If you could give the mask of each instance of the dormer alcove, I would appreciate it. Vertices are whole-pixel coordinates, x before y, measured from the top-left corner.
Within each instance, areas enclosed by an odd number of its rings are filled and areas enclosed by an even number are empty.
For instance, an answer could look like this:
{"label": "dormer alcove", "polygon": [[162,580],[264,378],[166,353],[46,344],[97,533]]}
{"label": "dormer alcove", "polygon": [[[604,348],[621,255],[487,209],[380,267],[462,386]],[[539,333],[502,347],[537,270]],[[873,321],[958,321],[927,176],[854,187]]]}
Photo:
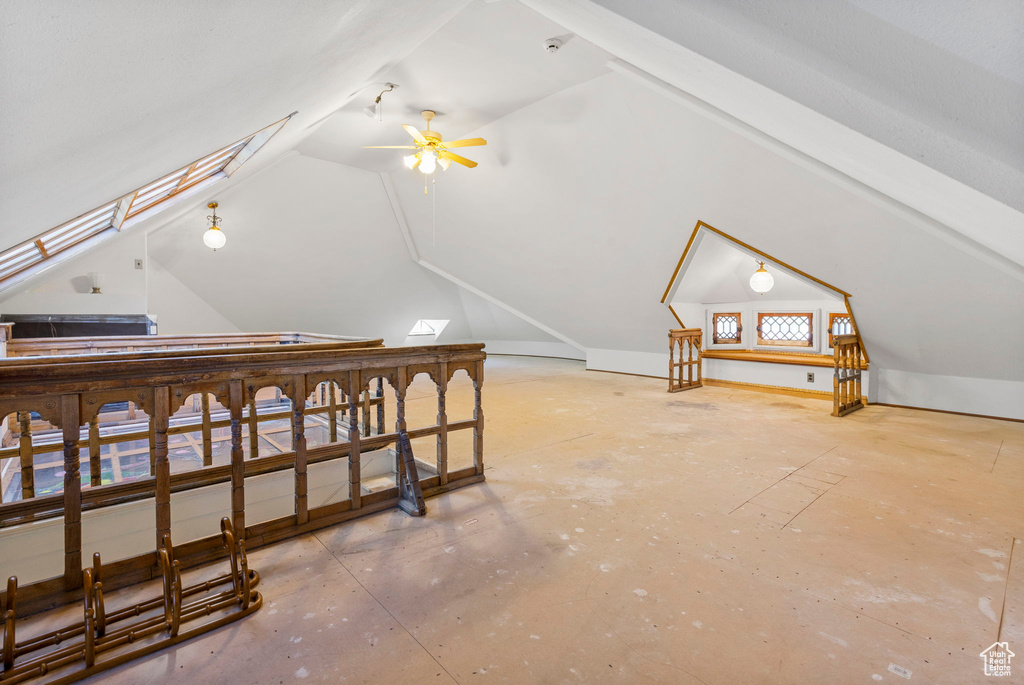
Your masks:
{"label": "dormer alcove", "polygon": [[[703,381],[709,385],[738,385],[825,397],[832,395],[833,335],[857,333],[848,293],[753,246],[748,245],[703,222],[698,222],[662,298],[681,327],[703,329]],[[763,295],[751,288],[751,277],[762,265],[775,282]],[[825,274],[828,264],[804,265],[816,273]]]}

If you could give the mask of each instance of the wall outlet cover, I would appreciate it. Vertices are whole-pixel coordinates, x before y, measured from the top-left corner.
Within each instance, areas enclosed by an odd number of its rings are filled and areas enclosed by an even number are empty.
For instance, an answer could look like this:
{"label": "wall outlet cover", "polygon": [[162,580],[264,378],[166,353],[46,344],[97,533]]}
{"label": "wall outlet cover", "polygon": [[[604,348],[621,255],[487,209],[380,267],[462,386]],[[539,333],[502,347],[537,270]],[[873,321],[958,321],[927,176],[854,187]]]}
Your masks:
{"label": "wall outlet cover", "polygon": [[807,373],[807,382],[812,383],[814,382],[814,373]]}

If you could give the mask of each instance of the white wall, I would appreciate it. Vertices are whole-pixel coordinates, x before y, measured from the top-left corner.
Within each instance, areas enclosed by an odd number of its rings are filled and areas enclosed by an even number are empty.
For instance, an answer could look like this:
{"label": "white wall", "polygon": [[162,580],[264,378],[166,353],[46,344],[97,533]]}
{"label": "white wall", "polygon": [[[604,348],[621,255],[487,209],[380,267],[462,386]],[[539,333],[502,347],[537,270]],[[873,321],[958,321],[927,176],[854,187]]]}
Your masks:
{"label": "white wall", "polygon": [[[1024,337],[1024,283],[1011,271],[1003,270],[906,211],[745,137],[723,122],[614,73],[565,90],[472,133],[491,140],[486,148],[476,148],[477,170],[456,169],[439,179],[435,213],[446,218],[431,246],[432,209],[414,172],[396,171],[392,175],[408,223],[424,260],[587,348],[589,363],[595,368],[665,375],[668,329],[678,325],[659,299],[698,218],[850,293],[852,306],[874,368],[932,375],[1024,382],[1024,359],[1017,342]],[[972,336],[972,352],[964,352],[962,332],[984,330],[997,321],[1006,336]],[[933,399],[917,392],[907,404],[929,407]],[[963,397],[962,411],[980,413],[971,393]],[[615,130],[615,147],[586,143],[599,140]]]}
{"label": "white wall", "polygon": [[[142,259],[145,267],[146,253],[146,235],[142,232],[128,232],[117,235],[90,250],[52,267],[40,275],[0,295],[0,312],[7,314],[145,314],[147,310],[146,293],[147,269],[135,269],[134,259]],[[89,272],[103,273],[102,295],[92,295]]]}
{"label": "white wall", "polygon": [[188,287],[154,260],[149,261],[148,311],[152,314],[156,315],[159,333],[173,335],[200,333],[225,333],[240,332],[239,328],[220,312],[215,309],[202,297]]}

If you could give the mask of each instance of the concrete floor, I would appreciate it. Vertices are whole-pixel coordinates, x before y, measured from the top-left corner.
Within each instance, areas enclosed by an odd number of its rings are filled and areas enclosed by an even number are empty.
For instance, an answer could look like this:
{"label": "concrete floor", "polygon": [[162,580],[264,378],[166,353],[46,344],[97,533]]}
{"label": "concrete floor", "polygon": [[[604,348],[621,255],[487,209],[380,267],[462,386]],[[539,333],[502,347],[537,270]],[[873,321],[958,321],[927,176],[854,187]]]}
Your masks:
{"label": "concrete floor", "polygon": [[668,395],[665,381],[584,371],[582,364],[555,359],[489,358],[485,385],[487,481],[429,501],[425,520],[388,511],[253,552],[249,561],[263,576],[264,609],[234,625],[94,679],[106,682],[271,683],[309,682],[350,683],[875,683],[969,683],[986,681],[979,653],[1001,635],[1020,655],[1013,682],[1024,682],[1024,539],[1024,490],[1024,424],[874,406],[838,420],[824,401],[710,387]]}

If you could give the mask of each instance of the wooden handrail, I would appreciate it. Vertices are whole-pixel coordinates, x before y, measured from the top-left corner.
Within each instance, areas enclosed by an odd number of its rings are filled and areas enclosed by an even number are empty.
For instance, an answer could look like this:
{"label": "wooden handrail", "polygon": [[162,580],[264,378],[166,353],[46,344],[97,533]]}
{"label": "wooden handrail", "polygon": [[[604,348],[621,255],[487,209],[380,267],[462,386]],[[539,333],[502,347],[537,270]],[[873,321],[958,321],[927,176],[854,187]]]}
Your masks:
{"label": "wooden handrail", "polygon": [[12,338],[7,343],[7,357],[46,356],[98,353],[108,353],[114,350],[126,352],[197,348],[222,348],[311,343],[335,344],[340,343],[359,343],[366,347],[380,346],[383,341],[364,338],[295,332],[268,333],[206,334],[171,335],[142,335],[87,337],[36,338]]}
{"label": "wooden handrail", "polygon": [[[156,515],[152,549],[158,549],[158,540],[171,532],[171,493],[230,481],[230,519],[239,536],[255,546],[332,524],[399,503],[398,477],[393,488],[363,493],[359,455],[395,445],[404,431],[411,439],[436,436],[436,454],[427,477],[418,479],[426,496],[483,480],[483,414],[481,400],[484,354],[482,344],[384,348],[379,341],[337,341],[229,349],[164,351],[153,354],[128,353],[0,360],[0,416],[36,414],[62,432],[63,493],[0,504],[0,524],[19,528],[25,521],[61,516],[64,524],[64,575],[22,586],[19,599],[35,609],[53,606],[81,594],[82,512],[144,498],[154,499]],[[82,436],[105,404],[127,401],[142,409],[148,418],[152,476],[134,481],[81,487],[79,449],[86,444],[99,444],[98,431]],[[213,395],[229,412],[231,463],[170,474],[167,436],[173,433],[169,418],[193,395]],[[251,460],[243,450],[243,410],[262,388],[276,387],[291,400],[291,450]],[[244,490],[248,477],[288,469],[294,472],[293,514],[247,527]],[[309,506],[305,473],[310,464],[342,458],[349,459],[348,499],[318,507]],[[437,388],[438,415],[435,424],[406,426],[405,392],[413,377],[427,373]],[[459,369],[466,371],[474,386],[472,419],[448,423],[444,396],[450,379]],[[306,414],[347,410],[348,430],[332,430],[332,442],[307,448],[303,426]],[[123,584],[156,575],[155,551],[116,562],[105,574],[105,584]],[[472,430],[473,466],[451,473],[448,469],[448,434],[455,430]],[[395,431],[383,432],[383,398],[373,402],[368,394],[373,383],[382,388],[386,378],[396,401]],[[378,416],[378,433],[363,435],[359,412],[367,420],[374,406]],[[332,391],[319,394],[326,406],[306,405],[324,382],[343,393],[341,403]],[[183,558],[183,566],[209,557],[209,546],[204,542]],[[204,442],[215,422],[203,417]],[[396,461],[395,472],[400,475],[405,467]],[[31,469],[31,436],[28,465]]]}

